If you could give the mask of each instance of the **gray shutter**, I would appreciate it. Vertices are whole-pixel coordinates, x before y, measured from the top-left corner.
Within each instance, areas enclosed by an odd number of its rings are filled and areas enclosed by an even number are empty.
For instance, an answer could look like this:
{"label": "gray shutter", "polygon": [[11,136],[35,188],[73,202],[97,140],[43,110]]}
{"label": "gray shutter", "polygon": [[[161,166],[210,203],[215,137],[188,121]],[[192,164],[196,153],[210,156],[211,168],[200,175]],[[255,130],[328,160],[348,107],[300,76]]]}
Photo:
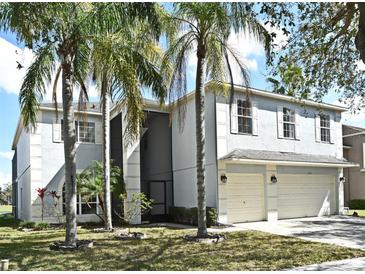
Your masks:
{"label": "gray shutter", "polygon": [[60,142],[62,141],[61,136],[61,124],[59,123],[54,122],[52,126],[53,126],[53,142]]}
{"label": "gray shutter", "polygon": [[252,105],[252,134],[257,136],[258,134],[258,110],[257,105],[258,104],[254,103]]}
{"label": "gray shutter", "polygon": [[317,142],[321,142],[321,137],[320,122],[320,115],[316,114],[315,117],[315,141]]}
{"label": "gray shutter", "polygon": [[283,108],[282,106],[278,106],[277,109],[277,120],[278,134],[278,138],[282,138],[284,137],[283,130]]}
{"label": "gray shutter", "polygon": [[335,127],[335,123],[333,115],[330,115],[330,143],[335,143],[336,138],[335,134],[336,136]]}
{"label": "gray shutter", "polygon": [[231,106],[231,133],[238,133],[238,125],[237,108],[237,99],[234,99],[234,100]]}
{"label": "gray shutter", "polygon": [[300,125],[300,121],[301,115],[300,117],[300,112],[297,108],[297,110],[295,110],[295,139],[299,140],[301,135],[300,129],[301,129]]}

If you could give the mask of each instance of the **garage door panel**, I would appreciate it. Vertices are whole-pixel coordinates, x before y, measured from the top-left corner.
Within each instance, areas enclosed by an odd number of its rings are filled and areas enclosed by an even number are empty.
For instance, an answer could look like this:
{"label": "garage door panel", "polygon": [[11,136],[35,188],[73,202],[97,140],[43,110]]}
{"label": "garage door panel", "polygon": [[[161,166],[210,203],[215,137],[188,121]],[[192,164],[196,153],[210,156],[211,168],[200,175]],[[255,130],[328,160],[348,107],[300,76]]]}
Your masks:
{"label": "garage door panel", "polygon": [[279,219],[328,215],[334,213],[334,177],[329,175],[310,175],[280,175],[278,182],[278,215]]}
{"label": "garage door panel", "polygon": [[263,174],[226,174],[229,179],[227,185],[227,208],[228,222],[232,223],[263,220],[265,216],[264,203],[264,187]]}

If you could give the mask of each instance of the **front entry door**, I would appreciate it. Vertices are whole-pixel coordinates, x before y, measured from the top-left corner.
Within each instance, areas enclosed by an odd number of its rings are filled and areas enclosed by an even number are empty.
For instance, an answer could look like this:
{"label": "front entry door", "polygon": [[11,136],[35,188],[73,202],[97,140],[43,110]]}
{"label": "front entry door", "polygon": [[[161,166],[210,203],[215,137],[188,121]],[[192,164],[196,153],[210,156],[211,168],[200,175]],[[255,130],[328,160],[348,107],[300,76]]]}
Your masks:
{"label": "front entry door", "polygon": [[153,201],[152,208],[149,213],[150,217],[150,221],[154,222],[165,221],[167,220],[168,211],[167,206],[167,202],[166,181],[149,181],[148,184],[148,193],[149,198],[154,200]]}

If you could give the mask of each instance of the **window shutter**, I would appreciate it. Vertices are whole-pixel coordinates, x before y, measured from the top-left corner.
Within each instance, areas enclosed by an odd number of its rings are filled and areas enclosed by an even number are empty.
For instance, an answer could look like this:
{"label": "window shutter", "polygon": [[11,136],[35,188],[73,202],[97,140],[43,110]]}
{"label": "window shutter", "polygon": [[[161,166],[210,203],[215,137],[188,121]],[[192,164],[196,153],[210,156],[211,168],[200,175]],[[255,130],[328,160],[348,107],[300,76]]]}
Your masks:
{"label": "window shutter", "polygon": [[315,115],[315,141],[317,142],[321,142],[321,137],[320,122],[320,117],[317,113],[317,115]]}
{"label": "window shutter", "polygon": [[333,115],[330,115],[330,143],[335,143],[335,123]]}
{"label": "window shutter", "polygon": [[278,138],[283,138],[283,108],[282,106],[278,106],[277,109],[277,120],[278,134]]}
{"label": "window shutter", "polygon": [[237,108],[237,99],[234,99],[234,100],[231,106],[231,133],[238,133],[238,125]]}
{"label": "window shutter", "polygon": [[299,110],[295,110],[295,139],[299,140],[300,138],[300,133],[301,135],[300,128],[300,112]]}
{"label": "window shutter", "polygon": [[254,103],[252,105],[252,135],[258,135],[258,110],[257,105],[258,104]]}
{"label": "window shutter", "polygon": [[61,125],[62,124],[54,122],[56,123],[53,123],[53,142],[59,142],[63,141],[61,139]]}

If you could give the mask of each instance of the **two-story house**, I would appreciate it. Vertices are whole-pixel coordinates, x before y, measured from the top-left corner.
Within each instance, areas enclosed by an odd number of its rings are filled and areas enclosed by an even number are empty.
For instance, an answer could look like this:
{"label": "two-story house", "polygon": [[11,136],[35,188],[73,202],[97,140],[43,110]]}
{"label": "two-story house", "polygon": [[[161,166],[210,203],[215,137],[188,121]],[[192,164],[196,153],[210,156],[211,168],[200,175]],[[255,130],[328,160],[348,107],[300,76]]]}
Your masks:
{"label": "two-story house", "polygon": [[[342,107],[306,100],[297,100],[291,97],[254,89],[248,89],[236,86],[232,106],[227,97],[211,92],[209,82],[206,87],[205,106],[205,157],[207,206],[217,208],[220,223],[230,223],[327,215],[341,213],[344,204],[343,181],[343,168],[356,165],[343,159],[341,113],[348,109]],[[110,131],[111,135],[111,157],[116,165],[122,167],[127,193],[144,192],[155,201],[149,216],[142,217],[151,220],[161,220],[169,215],[169,207],[197,207],[196,172],[195,108],[194,93],[190,93],[187,98],[184,123],[180,123],[177,106],[170,113],[168,107],[160,107],[157,102],[145,100],[145,120],[140,132],[140,137],[133,144],[124,139],[127,124],[124,118],[126,111],[116,106],[111,109]],[[78,152],[79,170],[87,166],[91,160],[101,158],[97,123],[95,119],[95,143],[89,144],[80,143],[80,146],[90,146]],[[52,151],[63,145],[49,135],[59,126],[54,126],[52,131],[53,118],[48,118],[48,127],[42,125],[39,130],[47,134],[31,142],[44,149],[43,153],[56,154]],[[23,131],[20,126],[17,132],[13,148],[22,153],[30,146],[19,137]],[[18,168],[16,174],[17,190],[23,188],[23,198],[25,185],[21,182],[24,165],[17,162]],[[32,189],[26,189],[27,205],[32,204],[35,198],[33,191],[38,181],[32,179]],[[51,173],[55,176],[62,164],[60,160],[58,167],[49,172],[49,176],[43,178],[43,187],[53,183]],[[41,174],[54,161],[42,160],[42,166],[35,164],[37,174]],[[19,217],[30,217],[18,201]],[[100,113],[88,114],[88,118],[100,119]],[[63,187],[62,176],[59,176],[58,190]],[[133,222],[140,223],[142,218],[137,217]],[[51,143],[48,147],[44,147],[47,142]]]}
{"label": "two-story house", "polygon": [[[341,213],[343,206],[343,168],[355,165],[343,159],[342,142],[341,114],[347,108],[305,100],[298,101],[291,97],[250,88],[248,95],[245,88],[236,86],[233,103],[230,109],[229,98],[209,92],[209,85],[207,85],[205,112],[207,206],[217,207],[220,222],[229,223],[326,215]],[[194,94],[188,96],[185,126],[183,132],[178,129],[177,115],[174,115],[172,126],[173,183],[175,206],[191,207],[196,205],[195,130]]]}

